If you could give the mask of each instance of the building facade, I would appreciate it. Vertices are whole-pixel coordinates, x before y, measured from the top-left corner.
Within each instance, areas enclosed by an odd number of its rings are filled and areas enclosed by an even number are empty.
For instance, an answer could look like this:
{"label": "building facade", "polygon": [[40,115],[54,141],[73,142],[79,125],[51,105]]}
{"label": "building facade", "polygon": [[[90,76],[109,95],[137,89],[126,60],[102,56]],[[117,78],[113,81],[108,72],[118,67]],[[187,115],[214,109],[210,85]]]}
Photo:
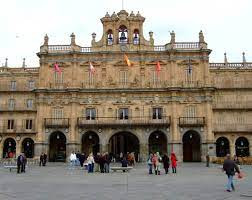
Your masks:
{"label": "building facade", "polygon": [[[78,151],[87,153],[108,152],[117,157],[122,153],[135,152],[138,161],[144,161],[150,152],[170,153],[175,152],[180,160],[187,161],[203,161],[207,153],[212,157],[223,157],[227,152],[241,156],[250,156],[252,137],[252,63],[246,62],[245,55],[242,63],[228,63],[227,59],[222,63],[209,63],[209,56],[211,51],[207,46],[202,31],[199,32],[199,40],[195,42],[177,42],[174,32],[169,33],[171,37],[169,43],[160,46],[154,45],[153,32],[149,32],[149,40],[145,39],[143,35],[143,24],[145,20],[139,13],[135,14],[122,10],[118,13],[107,14],[101,20],[103,27],[103,37],[97,42],[95,33],[92,34],[91,47],[82,47],[76,44],[75,35],[71,34],[71,40],[70,45],[49,45],[49,36],[45,36],[43,44],[37,54],[40,60],[40,66],[36,68],[27,68],[24,63],[21,68],[9,68],[6,60],[6,65],[0,68],[0,154],[2,158],[14,157],[21,152],[25,152],[28,158],[36,158],[43,152],[47,153],[50,161],[64,161],[71,151]],[[61,72],[54,71],[55,63],[59,66]],[[90,70],[92,64],[94,70]]]}

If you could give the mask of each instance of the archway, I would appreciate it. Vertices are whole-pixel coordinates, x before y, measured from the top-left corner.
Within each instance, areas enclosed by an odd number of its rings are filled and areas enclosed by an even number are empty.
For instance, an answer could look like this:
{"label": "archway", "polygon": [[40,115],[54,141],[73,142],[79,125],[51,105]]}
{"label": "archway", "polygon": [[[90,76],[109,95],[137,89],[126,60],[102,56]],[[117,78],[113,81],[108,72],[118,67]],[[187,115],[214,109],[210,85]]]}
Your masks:
{"label": "archway", "polygon": [[100,148],[99,141],[99,136],[94,132],[90,131],[86,133],[82,136],[82,152],[86,154],[84,155],[88,155],[89,153],[93,153],[95,155],[99,152]]}
{"label": "archway", "polygon": [[245,157],[250,155],[249,150],[249,141],[244,137],[239,137],[236,141],[235,145],[236,155],[239,157]]}
{"label": "archway", "polygon": [[16,143],[14,139],[12,138],[7,138],[4,143],[3,152],[3,158],[15,158],[16,156]]}
{"label": "archway", "polygon": [[216,156],[219,157],[225,157],[226,155],[230,153],[230,148],[228,139],[225,137],[221,137],[217,139],[216,142]]}
{"label": "archway", "polygon": [[65,162],[66,156],[66,138],[64,134],[62,132],[58,131],[57,132],[53,132],[50,137],[49,152],[49,161],[54,162]]}
{"label": "archway", "polygon": [[22,145],[22,152],[24,152],[25,156],[28,158],[33,158],[34,154],[34,142],[31,138],[27,138],[23,140]]}
{"label": "archway", "polygon": [[138,159],[140,151],[139,139],[133,134],[129,132],[120,132],[115,134],[110,138],[109,143],[109,152],[119,161],[120,153],[124,153],[122,154],[125,155],[128,153],[134,152],[136,161],[138,161]]}
{"label": "archway", "polygon": [[159,131],[156,131],[152,133],[151,134],[149,137],[149,153],[153,153],[158,152],[162,155],[166,153],[167,153],[167,138],[165,134],[163,132]]}
{"label": "archway", "polygon": [[201,145],[200,147],[201,140],[200,135],[195,131],[190,130],[185,133],[183,137],[183,161],[186,162],[200,162],[201,160]]}

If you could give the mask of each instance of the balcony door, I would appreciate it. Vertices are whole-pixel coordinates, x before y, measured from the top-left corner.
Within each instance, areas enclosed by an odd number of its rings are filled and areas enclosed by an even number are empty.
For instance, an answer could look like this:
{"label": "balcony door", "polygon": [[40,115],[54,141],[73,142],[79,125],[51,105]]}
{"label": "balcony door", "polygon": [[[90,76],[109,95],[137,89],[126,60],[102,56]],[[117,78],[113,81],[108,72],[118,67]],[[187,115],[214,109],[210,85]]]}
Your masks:
{"label": "balcony door", "polygon": [[65,162],[66,158],[66,137],[62,132],[58,131],[54,132],[53,132],[50,137],[49,152],[49,161],[54,162]]}
{"label": "balcony door", "polygon": [[183,161],[186,162],[200,162],[201,160],[201,139],[199,134],[195,131],[190,130],[185,133],[183,137]]}

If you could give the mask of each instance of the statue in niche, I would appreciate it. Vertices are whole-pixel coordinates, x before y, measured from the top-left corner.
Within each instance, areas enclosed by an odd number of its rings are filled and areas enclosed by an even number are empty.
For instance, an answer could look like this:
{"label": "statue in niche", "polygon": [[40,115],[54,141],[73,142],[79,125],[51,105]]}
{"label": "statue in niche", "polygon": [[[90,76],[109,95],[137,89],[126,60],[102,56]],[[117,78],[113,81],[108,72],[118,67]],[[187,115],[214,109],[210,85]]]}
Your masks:
{"label": "statue in niche", "polygon": [[115,81],[113,80],[111,74],[108,78],[108,81],[107,81],[109,85],[115,85]]}
{"label": "statue in niche", "polygon": [[133,81],[133,86],[138,86],[140,82],[138,75],[136,75]]}

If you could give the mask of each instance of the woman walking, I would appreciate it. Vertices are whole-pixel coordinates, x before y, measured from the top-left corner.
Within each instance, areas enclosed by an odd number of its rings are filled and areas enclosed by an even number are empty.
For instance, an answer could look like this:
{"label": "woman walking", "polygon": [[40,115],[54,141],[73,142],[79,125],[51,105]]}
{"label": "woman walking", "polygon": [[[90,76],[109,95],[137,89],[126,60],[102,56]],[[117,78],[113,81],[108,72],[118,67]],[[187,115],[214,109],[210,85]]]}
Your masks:
{"label": "woman walking", "polygon": [[176,167],[177,169],[177,159],[175,153],[172,152],[171,155],[171,160],[172,168],[172,172],[175,173],[177,172]]}
{"label": "woman walking", "polygon": [[148,158],[147,162],[149,170],[149,174],[153,174],[152,171],[152,164],[153,166],[152,160],[153,154],[151,153]]}

